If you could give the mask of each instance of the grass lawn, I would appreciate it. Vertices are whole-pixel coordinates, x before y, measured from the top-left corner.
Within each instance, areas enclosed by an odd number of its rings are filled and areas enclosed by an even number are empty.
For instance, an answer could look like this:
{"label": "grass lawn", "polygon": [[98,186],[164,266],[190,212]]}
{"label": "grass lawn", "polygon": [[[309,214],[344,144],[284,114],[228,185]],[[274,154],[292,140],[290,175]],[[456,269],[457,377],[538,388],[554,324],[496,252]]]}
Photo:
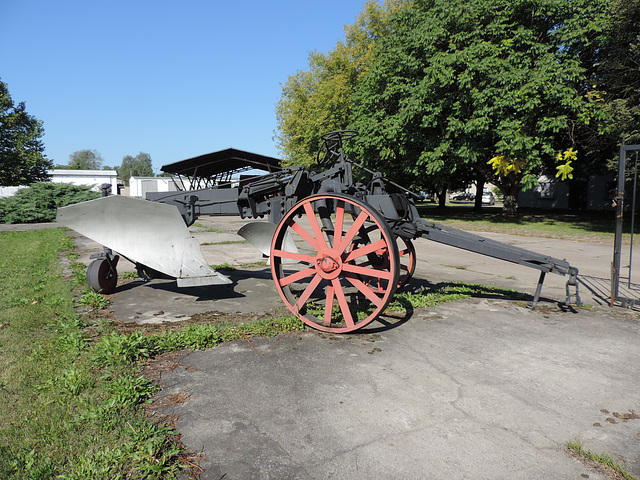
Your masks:
{"label": "grass lawn", "polygon": [[0,395],[2,406],[0,418],[0,479],[18,479],[156,478],[171,476],[179,470],[179,449],[173,432],[165,426],[152,424],[143,415],[139,404],[151,396],[156,388],[151,382],[138,375],[135,363],[118,360],[110,365],[100,365],[91,358],[95,353],[85,329],[89,325],[75,313],[73,292],[80,283],[62,277],[58,251],[74,248],[68,237],[62,230],[48,230],[0,233],[0,342]]}
{"label": "grass lawn", "polygon": [[[530,236],[602,243],[613,243],[615,228],[615,214],[611,212],[583,212],[547,211],[521,209],[517,218],[503,216],[501,206],[483,207],[482,212],[475,212],[472,205],[450,204],[444,209],[440,209],[434,204],[425,203],[417,205],[422,218],[465,230],[472,231],[501,233],[526,236]],[[623,241],[628,244],[630,240],[630,218],[628,214],[625,218]],[[636,234],[640,233],[640,222],[635,222],[634,229]]]}

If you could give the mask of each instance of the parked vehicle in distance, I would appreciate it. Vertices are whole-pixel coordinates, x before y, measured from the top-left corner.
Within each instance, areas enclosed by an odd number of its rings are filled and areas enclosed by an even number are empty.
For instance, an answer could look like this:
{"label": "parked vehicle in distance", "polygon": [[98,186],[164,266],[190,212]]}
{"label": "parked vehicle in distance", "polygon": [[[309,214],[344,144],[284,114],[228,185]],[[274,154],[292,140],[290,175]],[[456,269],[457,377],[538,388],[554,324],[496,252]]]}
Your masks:
{"label": "parked vehicle in distance", "polygon": [[495,197],[493,193],[491,192],[483,192],[482,197],[482,204],[495,205]]}
{"label": "parked vehicle in distance", "polygon": [[475,197],[474,193],[465,192],[460,194],[455,195],[450,199],[453,201],[473,201]]}

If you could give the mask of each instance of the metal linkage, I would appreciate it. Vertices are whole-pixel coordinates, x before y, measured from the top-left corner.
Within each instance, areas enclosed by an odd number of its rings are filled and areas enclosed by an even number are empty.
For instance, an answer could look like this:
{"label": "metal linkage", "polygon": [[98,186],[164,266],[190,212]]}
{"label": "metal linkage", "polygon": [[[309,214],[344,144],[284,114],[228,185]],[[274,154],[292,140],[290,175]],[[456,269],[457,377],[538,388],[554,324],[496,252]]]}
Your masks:
{"label": "metal linkage", "polygon": [[[88,277],[93,288],[105,292],[115,290],[117,278],[116,265],[118,256],[113,256],[111,249],[135,263],[141,277],[150,278],[162,275],[177,279],[178,286],[229,284],[231,280],[208,266],[196,240],[187,229],[200,215],[238,214],[243,218],[267,218],[269,222],[250,222],[238,232],[270,258],[271,271],[278,293],[292,313],[312,328],[335,333],[357,330],[385,313],[395,293],[409,281],[416,268],[416,253],[412,240],[422,238],[539,270],[541,274],[530,306],[538,304],[546,273],[568,275],[566,303],[580,303],[577,278],[578,270],[566,261],[480,236],[420,218],[411,192],[374,172],[350,161],[344,153],[342,142],[358,134],[352,130],[324,134],[316,162],[322,171],[315,171],[303,166],[291,167],[253,179],[241,188],[216,188],[147,195],[149,201],[113,196],[59,209],[58,221],[105,246],[105,252],[90,267]],[[372,175],[368,183],[355,182],[352,169],[355,165]],[[389,183],[403,193],[388,193],[385,187]]]}
{"label": "metal linkage", "polygon": [[[408,198],[397,194],[385,195],[368,195],[365,200],[382,213],[396,235],[405,238],[423,238],[465,250],[539,270],[541,273],[533,299],[529,306],[536,306],[539,300],[546,273],[553,273],[561,275],[571,275],[566,285],[567,291],[566,304],[571,304],[574,297],[576,305],[581,305],[577,281],[578,269],[571,266],[567,260],[553,257],[471,233],[438,223],[425,221],[420,217],[414,203]],[[570,287],[575,287],[575,294],[569,295]]]}
{"label": "metal linkage", "polygon": [[[343,150],[343,142],[358,135],[353,131],[336,131],[322,135],[322,143],[317,155],[317,164],[325,169],[318,173],[301,166],[290,167],[278,172],[259,177],[242,189],[237,195],[237,210],[243,218],[267,218],[273,225],[277,225],[295,205],[310,196],[318,194],[346,194],[361,201],[380,214],[397,239],[407,241],[422,238],[535,269],[541,271],[535,294],[529,306],[537,305],[546,273],[568,275],[566,303],[581,304],[577,280],[578,269],[571,266],[565,259],[559,259],[434,222],[427,222],[420,217],[413,200],[417,195],[385,178],[378,172],[374,172],[348,159]],[[176,202],[186,222],[192,222],[198,214],[210,214],[211,209],[223,202],[229,205],[235,191],[213,189],[193,192],[181,193],[182,198]],[[257,227],[244,229],[243,234],[259,245],[262,252],[272,239],[259,238],[275,230]],[[354,183],[352,171],[353,165],[371,174],[371,179],[367,185]],[[388,193],[385,188],[386,183],[392,184],[404,193]],[[330,221],[326,216],[323,220],[325,229],[331,230]],[[569,294],[571,287],[575,290],[575,294]]]}

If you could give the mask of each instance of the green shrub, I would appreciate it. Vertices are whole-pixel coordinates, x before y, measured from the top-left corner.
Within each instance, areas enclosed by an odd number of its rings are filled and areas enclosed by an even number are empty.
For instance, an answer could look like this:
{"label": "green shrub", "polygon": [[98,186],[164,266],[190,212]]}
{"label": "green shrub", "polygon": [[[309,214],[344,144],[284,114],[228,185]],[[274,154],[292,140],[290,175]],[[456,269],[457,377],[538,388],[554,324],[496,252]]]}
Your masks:
{"label": "green shrub", "polygon": [[28,223],[51,222],[55,221],[57,213],[57,208],[101,197],[101,193],[92,191],[89,186],[79,186],[61,183],[42,182],[34,184],[30,187],[21,189],[12,197],[0,199],[0,223]]}

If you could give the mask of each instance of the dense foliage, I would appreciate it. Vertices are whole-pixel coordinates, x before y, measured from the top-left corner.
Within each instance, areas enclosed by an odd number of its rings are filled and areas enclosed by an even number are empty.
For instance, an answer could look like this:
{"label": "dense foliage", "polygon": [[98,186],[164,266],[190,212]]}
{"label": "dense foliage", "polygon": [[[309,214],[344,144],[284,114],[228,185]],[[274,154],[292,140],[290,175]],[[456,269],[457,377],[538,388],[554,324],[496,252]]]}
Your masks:
{"label": "dense foliage", "polygon": [[320,143],[320,135],[329,131],[344,130],[350,124],[353,99],[359,80],[371,64],[376,43],[388,33],[390,14],[406,4],[406,0],[389,0],[383,7],[374,1],[367,2],[355,24],[345,27],[346,38],[344,42],[339,42],[333,50],[327,53],[313,52],[309,55],[309,71],[299,71],[290,77],[283,86],[282,96],[276,108],[278,124],[277,140],[286,164],[314,164]]}
{"label": "dense foliage", "polygon": [[148,177],[153,176],[153,171],[151,158],[149,154],[141,152],[134,157],[127,155],[123,158],[121,166],[118,169],[118,175],[123,181],[125,185],[129,185],[129,181],[131,176],[144,177]]}
{"label": "dense foliage", "polygon": [[[359,85],[354,108],[353,127],[361,132],[360,143],[362,153],[369,163],[397,178],[415,178],[423,184],[432,176],[449,182],[451,177],[460,179],[476,172],[501,187],[508,207],[514,208],[519,188],[535,184],[544,167],[553,163],[558,153],[576,145],[572,134],[576,124],[588,123],[595,112],[584,83],[585,68],[581,62],[582,44],[597,34],[605,10],[594,0],[566,2],[460,0],[419,1],[393,17],[394,35],[380,41],[375,64]],[[491,169],[487,162],[496,157],[501,160],[503,168]]]}
{"label": "dense foliage", "polygon": [[68,168],[76,170],[98,170],[102,168],[103,158],[98,151],[86,149],[84,150],[76,151],[69,156]]}
{"label": "dense foliage", "polygon": [[41,140],[44,134],[43,123],[27,113],[24,102],[15,105],[9,93],[7,84],[0,80],[0,186],[13,186],[28,185],[34,182],[49,179],[48,170],[52,168],[53,163],[44,156],[44,146]]}
{"label": "dense foliage", "polygon": [[100,197],[101,193],[92,191],[89,186],[79,186],[61,183],[42,182],[34,184],[30,187],[21,189],[12,197],[0,199],[0,223],[31,223],[52,222],[56,220],[57,208]]}
{"label": "dense foliage", "polygon": [[308,163],[321,132],[348,127],[361,133],[353,152],[366,165],[407,186],[436,188],[455,187],[474,181],[480,185],[487,180],[500,186],[506,198],[506,208],[515,212],[518,190],[535,185],[540,174],[576,181],[603,171],[622,135],[629,141],[637,138],[640,122],[640,4],[633,0],[417,0],[367,4],[357,22],[346,29],[346,42],[326,55],[315,53],[310,56],[310,70],[296,73],[284,86],[278,109],[279,130],[278,141],[288,163]]}

